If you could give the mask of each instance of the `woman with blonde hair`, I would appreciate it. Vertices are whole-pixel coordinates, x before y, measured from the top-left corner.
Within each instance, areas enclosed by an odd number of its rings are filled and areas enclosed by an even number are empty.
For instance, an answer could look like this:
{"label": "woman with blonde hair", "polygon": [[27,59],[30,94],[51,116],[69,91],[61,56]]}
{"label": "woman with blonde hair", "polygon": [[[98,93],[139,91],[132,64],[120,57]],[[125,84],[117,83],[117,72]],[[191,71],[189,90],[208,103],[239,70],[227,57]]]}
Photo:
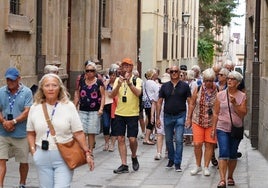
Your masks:
{"label": "woman with blonde hair", "polygon": [[[87,162],[91,170],[93,170],[94,166],[93,158],[91,156],[91,150],[87,147],[86,140],[83,130],[82,124],[74,104],[69,99],[69,95],[59,76],[50,72],[49,74],[45,74],[39,82],[39,86],[34,98],[34,103],[30,109],[27,122],[27,137],[31,152],[39,177],[39,184],[41,188],[50,187],[70,187],[74,170],[70,170],[61,155],[57,147],[56,142],[62,143],[66,143],[70,141],[74,138],[78,141],[86,156]],[[47,120],[45,117],[42,106],[44,103],[46,107],[55,131],[55,135],[53,135],[48,127]]]}
{"label": "woman with blonde hair", "polygon": [[157,73],[155,69],[150,69],[146,72],[146,76],[147,80],[143,83],[143,97],[145,113],[148,119],[146,129],[145,137],[143,143],[143,144],[148,145],[152,145],[156,144],[154,142],[150,140],[150,136],[152,133],[155,127],[154,123],[152,123],[152,121],[151,110],[153,97],[154,97],[157,92],[158,94],[159,89],[159,85],[155,82],[155,79],[157,79]]}

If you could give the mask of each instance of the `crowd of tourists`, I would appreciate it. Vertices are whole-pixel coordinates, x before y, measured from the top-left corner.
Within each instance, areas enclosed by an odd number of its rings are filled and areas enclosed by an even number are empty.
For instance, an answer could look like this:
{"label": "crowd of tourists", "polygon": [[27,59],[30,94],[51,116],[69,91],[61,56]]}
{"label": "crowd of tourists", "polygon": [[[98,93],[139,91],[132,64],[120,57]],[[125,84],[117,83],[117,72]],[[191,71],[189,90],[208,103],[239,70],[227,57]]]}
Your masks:
{"label": "crowd of tourists", "polygon": [[[57,67],[48,65],[45,69],[45,73],[39,82],[38,86],[34,86],[30,89],[21,83],[19,70],[13,67],[7,69],[5,75],[6,85],[0,88],[0,188],[4,187],[4,179],[6,172],[6,161],[11,157],[15,157],[16,162],[20,163],[19,170],[20,174],[19,187],[24,188],[29,170],[28,159],[29,152],[31,153],[38,173],[40,187],[70,187],[74,170],[70,169],[58,148],[58,143],[66,143],[73,139],[77,140],[85,156],[90,170],[94,170],[94,151],[96,143],[95,136],[102,133],[104,141],[103,152],[113,152],[118,148],[121,164],[112,172],[116,174],[129,173],[127,154],[127,144],[130,148],[132,167],[133,171],[138,171],[140,166],[137,154],[138,148],[138,136],[142,136],[144,147],[150,147],[156,145],[156,153],[152,160],[168,159],[166,168],[170,169],[174,168],[176,172],[182,172],[183,148],[187,146],[192,146],[196,161],[196,165],[190,172],[193,176],[202,172],[204,176],[210,176],[210,162],[215,166],[219,167],[220,178],[218,188],[235,185],[233,174],[236,167],[238,155],[238,147],[242,138],[234,135],[234,129],[243,129],[243,119],[247,112],[245,88],[243,77],[239,72],[234,71],[234,64],[228,60],[222,65],[217,64],[202,71],[199,66],[195,65],[189,68],[185,65],[167,67],[162,75],[157,67],[146,71],[142,80],[138,71],[134,69],[134,62],[129,57],[110,65],[105,73],[99,73],[95,62],[89,61],[84,62],[84,73],[77,77],[73,102],[59,75]],[[219,153],[215,155],[215,147],[219,148]],[[44,115],[47,110],[48,118]],[[53,129],[49,124],[53,124]]]}

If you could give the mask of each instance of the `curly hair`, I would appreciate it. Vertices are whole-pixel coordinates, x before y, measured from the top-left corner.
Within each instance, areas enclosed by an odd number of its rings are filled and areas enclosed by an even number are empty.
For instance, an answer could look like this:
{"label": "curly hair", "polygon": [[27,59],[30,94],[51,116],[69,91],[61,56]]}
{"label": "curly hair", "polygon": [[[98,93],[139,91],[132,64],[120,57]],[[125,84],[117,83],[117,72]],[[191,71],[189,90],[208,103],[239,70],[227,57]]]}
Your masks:
{"label": "curly hair", "polygon": [[38,87],[38,89],[35,95],[34,96],[34,102],[35,104],[39,104],[46,101],[46,96],[44,95],[43,88],[44,80],[49,77],[52,77],[57,79],[59,84],[60,90],[59,89],[58,100],[61,102],[66,103],[70,101],[70,95],[67,91],[66,87],[64,86],[62,81],[58,75],[52,73],[48,73],[43,76],[39,82]]}

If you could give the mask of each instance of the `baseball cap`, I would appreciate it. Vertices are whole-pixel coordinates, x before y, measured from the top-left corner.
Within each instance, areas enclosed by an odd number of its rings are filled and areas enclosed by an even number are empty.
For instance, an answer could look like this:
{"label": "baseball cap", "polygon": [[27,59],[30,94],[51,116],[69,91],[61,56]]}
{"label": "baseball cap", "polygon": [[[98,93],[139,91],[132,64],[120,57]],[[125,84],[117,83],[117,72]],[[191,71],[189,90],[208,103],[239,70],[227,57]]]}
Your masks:
{"label": "baseball cap", "polygon": [[5,78],[8,79],[10,79],[14,81],[15,80],[19,77],[19,72],[16,68],[12,67],[10,68],[8,68],[5,74]]}
{"label": "baseball cap", "polygon": [[125,63],[130,64],[128,65],[133,65],[133,61],[129,58],[125,58],[122,60],[122,64]]}

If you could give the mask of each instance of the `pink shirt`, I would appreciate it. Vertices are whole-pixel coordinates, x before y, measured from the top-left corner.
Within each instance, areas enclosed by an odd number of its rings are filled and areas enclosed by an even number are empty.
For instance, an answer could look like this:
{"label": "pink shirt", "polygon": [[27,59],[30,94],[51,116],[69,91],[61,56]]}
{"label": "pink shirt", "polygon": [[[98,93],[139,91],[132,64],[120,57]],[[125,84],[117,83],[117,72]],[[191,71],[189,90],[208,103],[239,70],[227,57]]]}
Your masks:
{"label": "pink shirt", "polygon": [[[221,130],[225,132],[230,132],[231,130],[231,122],[229,112],[227,99],[227,95],[226,90],[222,90],[224,91],[220,91],[217,95],[217,97],[220,102],[220,109],[218,117],[217,128],[217,129]],[[230,106],[233,124],[237,126],[237,127],[241,127],[243,122],[243,118],[242,120],[234,111],[233,106],[230,102]],[[246,94],[240,91],[237,91],[234,96],[238,105],[239,105],[244,101],[246,100]]]}

